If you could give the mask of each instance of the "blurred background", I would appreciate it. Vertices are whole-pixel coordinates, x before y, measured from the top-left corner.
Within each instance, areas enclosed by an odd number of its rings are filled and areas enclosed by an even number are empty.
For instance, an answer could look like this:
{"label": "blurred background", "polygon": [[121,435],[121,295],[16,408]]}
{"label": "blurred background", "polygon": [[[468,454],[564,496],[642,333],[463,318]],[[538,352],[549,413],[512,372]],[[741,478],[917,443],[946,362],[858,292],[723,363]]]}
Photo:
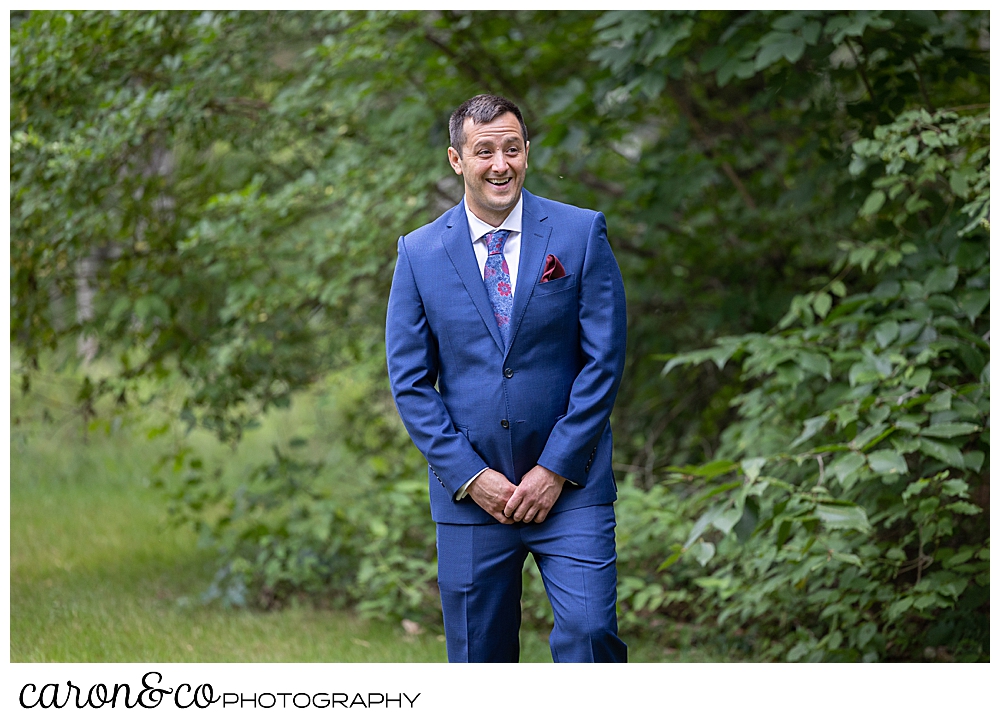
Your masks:
{"label": "blurred background", "polygon": [[[397,238],[459,202],[463,187],[446,162],[448,114],[480,91],[506,95],[523,110],[533,151],[526,187],[536,194],[605,212],[628,297],[628,361],[615,412],[620,622],[634,661],[983,661],[989,658],[989,17],[988,11],[509,12],[12,12],[10,17],[11,661],[445,660],[424,462],[405,434],[389,396],[382,335]],[[548,603],[531,563],[525,570],[523,660],[547,660]]]}

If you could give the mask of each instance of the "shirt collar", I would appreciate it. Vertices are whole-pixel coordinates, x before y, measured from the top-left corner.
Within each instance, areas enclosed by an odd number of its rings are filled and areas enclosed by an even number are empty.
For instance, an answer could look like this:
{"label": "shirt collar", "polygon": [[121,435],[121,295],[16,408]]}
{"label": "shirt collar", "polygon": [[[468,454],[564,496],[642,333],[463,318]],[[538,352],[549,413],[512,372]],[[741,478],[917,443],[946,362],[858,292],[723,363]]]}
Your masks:
{"label": "shirt collar", "polygon": [[496,229],[504,229],[513,232],[521,233],[522,227],[523,193],[517,203],[507,217],[499,226],[495,227],[483,221],[473,214],[469,207],[467,202],[464,204],[469,226],[471,239],[474,244],[486,234]]}

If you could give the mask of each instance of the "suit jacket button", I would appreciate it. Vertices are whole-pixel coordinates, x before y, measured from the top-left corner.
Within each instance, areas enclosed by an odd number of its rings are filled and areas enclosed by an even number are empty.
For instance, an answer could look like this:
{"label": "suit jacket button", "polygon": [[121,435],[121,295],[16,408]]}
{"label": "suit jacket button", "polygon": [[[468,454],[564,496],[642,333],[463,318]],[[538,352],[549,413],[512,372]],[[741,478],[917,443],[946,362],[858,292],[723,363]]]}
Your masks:
{"label": "suit jacket button", "polygon": [[512,377],[514,373],[512,369],[508,368],[506,368],[503,372],[504,377],[508,379],[512,378]]}
{"label": "suit jacket button", "polygon": [[506,419],[502,419],[500,423],[502,428],[507,429],[509,428],[509,421]]}

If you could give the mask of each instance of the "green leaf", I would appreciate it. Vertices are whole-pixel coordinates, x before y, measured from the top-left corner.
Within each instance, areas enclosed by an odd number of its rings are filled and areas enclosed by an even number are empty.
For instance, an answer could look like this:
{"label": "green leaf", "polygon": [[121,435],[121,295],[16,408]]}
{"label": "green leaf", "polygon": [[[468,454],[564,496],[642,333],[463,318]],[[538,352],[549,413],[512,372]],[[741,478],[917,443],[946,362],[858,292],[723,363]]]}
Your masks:
{"label": "green leaf", "polygon": [[843,633],[838,630],[836,630],[829,635],[826,644],[827,649],[831,650],[835,650],[839,648],[843,641]]}
{"label": "green leaf", "polygon": [[954,169],[949,176],[949,184],[954,194],[962,198],[967,198],[969,189],[968,181],[970,173],[968,168]]}
{"label": "green leaf", "polygon": [[715,460],[700,466],[669,467],[667,470],[691,476],[704,477],[706,481],[738,469],[738,464],[730,460]]}
{"label": "green leaf", "polygon": [[781,521],[778,527],[776,542],[776,547],[781,548],[790,537],[792,530],[792,520],[786,518]]}
{"label": "green leaf", "polygon": [[733,507],[717,515],[712,521],[713,526],[725,535],[729,533],[742,516],[742,509]]}
{"label": "green leaf", "polygon": [[715,554],[715,546],[710,542],[703,541],[691,548],[691,551],[698,563],[703,567],[710,561]]}
{"label": "green leaf", "polygon": [[899,324],[894,320],[887,320],[877,326],[874,330],[874,334],[879,347],[883,349],[895,340],[899,334]]}
{"label": "green leaf", "polygon": [[907,472],[908,468],[905,460],[902,455],[893,450],[879,450],[868,454],[868,464],[872,471],[878,474],[903,474]]}
{"label": "green leaf", "polygon": [[813,647],[803,641],[801,641],[790,649],[786,656],[786,662],[797,662],[807,655],[812,649]]}
{"label": "green leaf", "polygon": [[830,359],[823,354],[811,352],[802,352],[797,356],[797,360],[800,367],[805,370],[823,377],[828,381],[832,380]]}
{"label": "green leaf", "polygon": [[884,423],[876,423],[859,433],[851,442],[851,446],[858,450],[865,450],[874,446],[888,434],[893,430]]}
{"label": "green leaf", "polygon": [[974,323],[975,321],[989,303],[989,290],[967,290],[957,298],[959,306],[969,319],[970,323]]}
{"label": "green leaf", "polygon": [[970,434],[978,430],[978,426],[970,423],[958,422],[952,422],[948,423],[940,423],[931,425],[926,428],[921,430],[920,434],[923,436],[943,438],[951,438]]}
{"label": "green leaf", "polygon": [[885,202],[886,198],[885,193],[880,190],[874,190],[869,195],[858,212],[859,216],[866,217],[873,216],[881,209]]}
{"label": "green leaf", "polygon": [[850,368],[848,374],[849,383],[852,388],[862,384],[879,381],[881,376],[876,366],[870,358],[863,361],[855,362]]}
{"label": "green leaf", "polygon": [[781,31],[776,31],[767,34],[761,40],[761,47],[754,61],[754,70],[759,71],[772,65],[783,57],[791,63],[797,62],[804,52],[806,45],[805,41],[801,36]]}
{"label": "green leaf", "polygon": [[648,64],[658,58],[667,56],[678,42],[690,36],[693,25],[693,19],[686,18],[680,22],[658,28],[654,35],[652,43],[644,58]]}
{"label": "green leaf", "polygon": [[966,468],[980,473],[985,457],[984,452],[977,450],[973,450],[968,452],[964,453],[964,460]]}
{"label": "green leaf", "polygon": [[767,461],[765,457],[755,457],[742,460],[740,464],[742,470],[746,476],[748,482],[753,483],[759,475]]}
{"label": "green leaf", "polygon": [[920,479],[920,480],[913,482],[906,487],[901,496],[902,502],[907,502],[911,497],[921,494],[929,485],[929,481],[926,479]]}
{"label": "green leaf", "polygon": [[858,452],[851,452],[838,457],[827,469],[835,475],[841,484],[851,475],[861,468],[865,463],[865,456]]}
{"label": "green leaf", "polygon": [[820,291],[813,299],[813,307],[820,318],[825,318],[832,306],[832,300],[829,294]]}
{"label": "green leaf", "polygon": [[833,552],[832,558],[860,568],[864,567],[860,558],[856,555],[852,553]]}
{"label": "green leaf", "polygon": [[689,549],[692,545],[704,532],[708,528],[723,509],[723,505],[718,505],[705,512],[695,523],[689,536],[683,546],[685,549]]}
{"label": "green leaf", "polygon": [[801,13],[795,12],[791,12],[786,14],[780,15],[772,22],[772,28],[776,30],[785,31],[793,31],[799,29],[805,21],[805,17]]}
{"label": "green leaf", "polygon": [[863,624],[858,631],[857,638],[858,647],[863,648],[873,639],[878,630],[877,625],[870,621]]}
{"label": "green leaf", "polygon": [[170,423],[168,422],[159,426],[149,429],[147,433],[146,438],[151,440],[155,438],[163,435],[169,432],[170,428]]}
{"label": "green leaf", "polygon": [[680,557],[684,549],[677,549],[656,569],[661,572],[667,569],[673,565]]}
{"label": "green leaf", "polygon": [[817,43],[822,27],[820,23],[814,20],[806,23],[802,28],[800,32],[805,41],[810,45],[814,45]]}
{"label": "green leaf", "polygon": [[922,391],[925,390],[931,378],[931,370],[925,367],[921,367],[915,371],[908,377],[904,380],[907,385],[911,387]]}
{"label": "green leaf", "polygon": [[725,46],[717,45],[708,49],[702,56],[699,66],[699,70],[706,73],[711,72],[719,68],[728,57],[728,52]]}
{"label": "green leaf", "polygon": [[924,410],[928,412],[933,412],[946,411],[951,409],[952,393],[949,389],[934,395],[928,402],[924,404]]}
{"label": "green leaf", "polygon": [[939,460],[957,469],[965,469],[965,464],[964,457],[959,449],[952,445],[937,442],[927,439],[922,438],[920,441],[920,450],[926,454]]}
{"label": "green leaf", "polygon": [[810,418],[805,420],[802,433],[792,442],[791,447],[793,448],[816,435],[828,422],[828,418],[826,414]]}
{"label": "green leaf", "polygon": [[887,616],[890,621],[896,620],[912,607],[914,600],[912,597],[906,597],[891,604],[887,610]]}
{"label": "green leaf", "polygon": [[950,504],[945,507],[945,509],[964,515],[976,515],[982,512],[982,509],[974,504],[963,501],[959,501]]}
{"label": "green leaf", "polygon": [[926,295],[927,294],[941,293],[953,290],[958,278],[958,268],[954,264],[946,267],[940,267],[936,268],[928,275],[923,284]]}
{"label": "green leaf", "polygon": [[964,480],[956,479],[947,479],[942,484],[942,489],[948,496],[966,497],[969,489],[968,485]]}
{"label": "green leaf", "polygon": [[828,529],[853,529],[866,533],[870,528],[866,512],[863,508],[856,506],[848,506],[817,504],[815,513]]}
{"label": "green leaf", "polygon": [[670,359],[661,372],[664,376],[677,367],[683,365],[696,365],[708,360],[714,361],[720,371],[736,351],[740,349],[742,341],[737,339],[723,343],[719,343],[714,347],[676,355]]}
{"label": "green leaf", "polygon": [[760,513],[759,506],[754,498],[749,498],[745,503],[742,516],[734,528],[737,539],[741,542],[745,542],[751,537],[755,530],[759,521]]}

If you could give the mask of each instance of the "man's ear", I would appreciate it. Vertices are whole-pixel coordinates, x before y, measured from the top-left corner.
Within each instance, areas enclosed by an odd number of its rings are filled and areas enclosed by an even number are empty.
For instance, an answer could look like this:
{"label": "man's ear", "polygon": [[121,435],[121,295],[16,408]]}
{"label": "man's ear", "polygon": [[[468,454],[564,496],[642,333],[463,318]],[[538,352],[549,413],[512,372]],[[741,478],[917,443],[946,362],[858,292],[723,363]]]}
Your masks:
{"label": "man's ear", "polygon": [[447,149],[449,163],[457,175],[462,175],[462,168],[460,156],[455,148],[449,146],[448,151]]}
{"label": "man's ear", "polygon": [[525,144],[525,168],[527,168],[528,155],[530,148],[530,141],[526,141]]}

